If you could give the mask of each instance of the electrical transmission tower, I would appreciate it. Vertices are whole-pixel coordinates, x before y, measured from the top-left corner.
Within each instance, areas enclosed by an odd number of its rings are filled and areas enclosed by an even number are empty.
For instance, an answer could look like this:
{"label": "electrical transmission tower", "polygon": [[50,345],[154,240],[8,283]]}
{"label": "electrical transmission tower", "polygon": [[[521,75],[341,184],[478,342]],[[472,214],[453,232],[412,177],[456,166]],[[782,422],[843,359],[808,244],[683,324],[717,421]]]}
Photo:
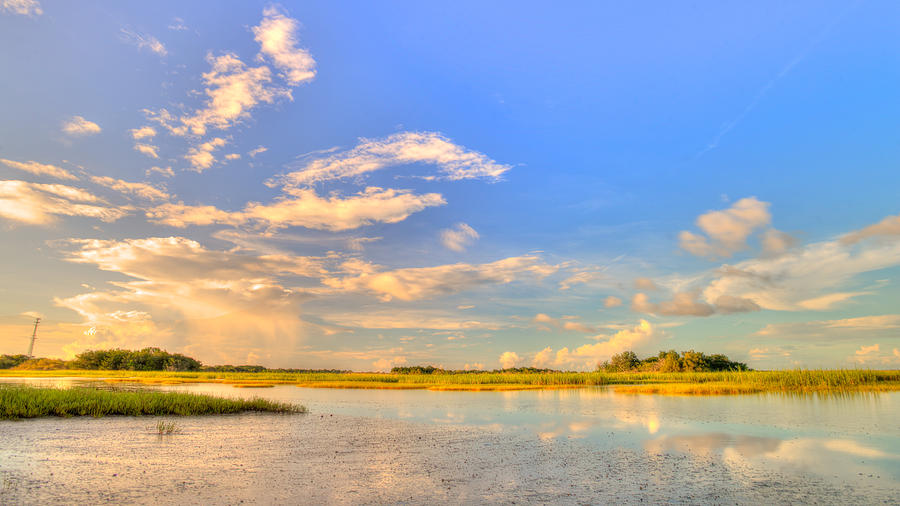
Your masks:
{"label": "electrical transmission tower", "polygon": [[29,348],[27,354],[29,358],[33,358],[33,350],[36,338],[37,330],[39,324],[42,318],[37,317],[39,318],[35,318],[33,333],[31,337]]}

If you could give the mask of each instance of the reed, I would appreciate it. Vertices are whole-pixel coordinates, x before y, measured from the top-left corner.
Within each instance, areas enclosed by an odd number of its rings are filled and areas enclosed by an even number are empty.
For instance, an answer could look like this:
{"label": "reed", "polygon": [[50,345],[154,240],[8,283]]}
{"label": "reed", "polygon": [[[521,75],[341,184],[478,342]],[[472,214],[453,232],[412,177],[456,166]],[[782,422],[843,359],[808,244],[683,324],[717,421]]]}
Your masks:
{"label": "reed", "polygon": [[143,416],[230,414],[246,412],[305,413],[306,407],[285,403],[275,402],[259,398],[249,399],[231,399],[199,394],[150,391],[114,391],[85,388],[59,389],[12,385],[0,385],[0,419],[18,419],[51,416],[67,417],[78,416],[102,417],[109,415]]}

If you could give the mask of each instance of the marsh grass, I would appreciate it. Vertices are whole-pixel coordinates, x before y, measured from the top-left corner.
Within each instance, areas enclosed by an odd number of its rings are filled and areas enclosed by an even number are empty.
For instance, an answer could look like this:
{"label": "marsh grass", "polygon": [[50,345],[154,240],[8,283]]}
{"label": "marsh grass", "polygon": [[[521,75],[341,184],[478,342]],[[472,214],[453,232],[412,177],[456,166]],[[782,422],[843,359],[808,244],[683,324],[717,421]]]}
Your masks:
{"label": "marsh grass", "polygon": [[169,435],[181,432],[181,429],[176,422],[161,419],[157,421],[156,430],[159,435]]}
{"label": "marsh grass", "polygon": [[[55,371],[0,371],[0,376],[63,377],[99,378],[112,383],[179,384],[188,383],[224,383],[246,388],[255,386],[264,387],[281,384],[320,388],[467,390],[477,391],[564,388],[611,385],[630,385],[630,393],[729,394],[767,392],[875,391],[900,390],[900,371],[882,371],[858,369],[838,369],[834,370],[801,370],[722,372],[680,372],[664,373],[642,372],[563,372],[529,373],[500,372],[425,374],[361,373],[330,373],[244,372],[240,373],[218,372],[187,372],[83,371],[77,370]],[[634,386],[654,386],[641,389]]]}
{"label": "marsh grass", "polygon": [[147,415],[159,416],[174,415],[180,416],[193,415],[230,414],[246,412],[305,413],[306,407],[257,398],[251,399],[233,399],[189,393],[146,391],[101,390],[88,388],[60,389],[13,385],[0,385],[0,419],[18,419],[51,416],[67,417],[78,416],[100,417],[110,415],[138,416]]}

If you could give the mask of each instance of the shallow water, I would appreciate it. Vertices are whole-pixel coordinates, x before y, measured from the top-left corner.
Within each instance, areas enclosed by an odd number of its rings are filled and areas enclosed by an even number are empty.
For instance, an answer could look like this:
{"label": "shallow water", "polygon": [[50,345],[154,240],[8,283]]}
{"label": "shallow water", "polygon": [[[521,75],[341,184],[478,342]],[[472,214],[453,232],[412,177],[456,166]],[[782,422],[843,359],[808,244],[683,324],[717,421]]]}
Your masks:
{"label": "shallow water", "polygon": [[[618,455],[622,450],[646,459],[688,459],[694,466],[707,463],[744,485],[749,496],[731,495],[731,499],[739,502],[755,500],[750,492],[761,483],[817,484],[811,496],[798,496],[790,500],[833,502],[852,498],[869,502],[896,502],[900,496],[900,392],[821,395],[662,396],[654,395],[622,395],[603,387],[566,390],[534,390],[495,392],[465,392],[414,390],[313,389],[284,385],[261,389],[240,389],[220,384],[186,384],[170,386],[135,386],[141,388],[184,391],[238,397],[262,397],[305,404],[313,417],[334,414],[340,417],[410,422],[403,427],[421,427],[428,432],[442,427],[510,437],[539,444],[565,444],[572,448]],[[28,379],[27,383],[60,386],[98,383],[80,379]],[[3,422],[2,428],[18,427],[12,422]],[[215,417],[202,424],[217,424]],[[10,443],[0,434],[0,442]]]}

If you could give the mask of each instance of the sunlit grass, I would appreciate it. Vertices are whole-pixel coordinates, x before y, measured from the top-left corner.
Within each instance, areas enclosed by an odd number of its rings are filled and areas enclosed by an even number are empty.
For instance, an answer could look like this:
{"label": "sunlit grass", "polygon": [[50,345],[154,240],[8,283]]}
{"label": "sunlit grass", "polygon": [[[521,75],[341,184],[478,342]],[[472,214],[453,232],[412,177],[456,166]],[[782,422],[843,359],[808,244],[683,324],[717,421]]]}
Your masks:
{"label": "sunlit grass", "polygon": [[245,412],[306,413],[306,407],[256,398],[247,400],[222,398],[213,396],[187,393],[148,391],[114,391],[85,388],[60,389],[13,385],[0,385],[0,419],[17,419],[50,416],[70,417],[75,416],[88,416],[99,417],[111,415],[142,416],[231,414]]}
{"label": "sunlit grass", "polygon": [[724,372],[675,372],[671,373],[629,372],[620,373],[600,372],[517,373],[509,372],[422,374],[360,373],[296,373],[280,372],[238,373],[216,372],[188,372],[84,371],[76,370],[54,371],[0,371],[0,376],[103,378],[107,382],[132,382],[152,384],[214,383],[232,384],[239,388],[268,387],[278,384],[288,384],[306,387],[323,388],[468,390],[474,391],[535,389],[540,388],[575,388],[585,386],[632,385],[628,388],[618,387],[619,391],[635,393],[720,394],[752,393],[773,391],[792,392],[808,392],[852,390],[900,390],[900,371],[883,371],[856,369],[839,369],[835,370],[803,370]]}
{"label": "sunlit grass", "polygon": [[158,420],[156,426],[157,433],[161,435],[170,435],[175,433],[180,432],[180,428],[175,421],[171,421],[163,420]]}

